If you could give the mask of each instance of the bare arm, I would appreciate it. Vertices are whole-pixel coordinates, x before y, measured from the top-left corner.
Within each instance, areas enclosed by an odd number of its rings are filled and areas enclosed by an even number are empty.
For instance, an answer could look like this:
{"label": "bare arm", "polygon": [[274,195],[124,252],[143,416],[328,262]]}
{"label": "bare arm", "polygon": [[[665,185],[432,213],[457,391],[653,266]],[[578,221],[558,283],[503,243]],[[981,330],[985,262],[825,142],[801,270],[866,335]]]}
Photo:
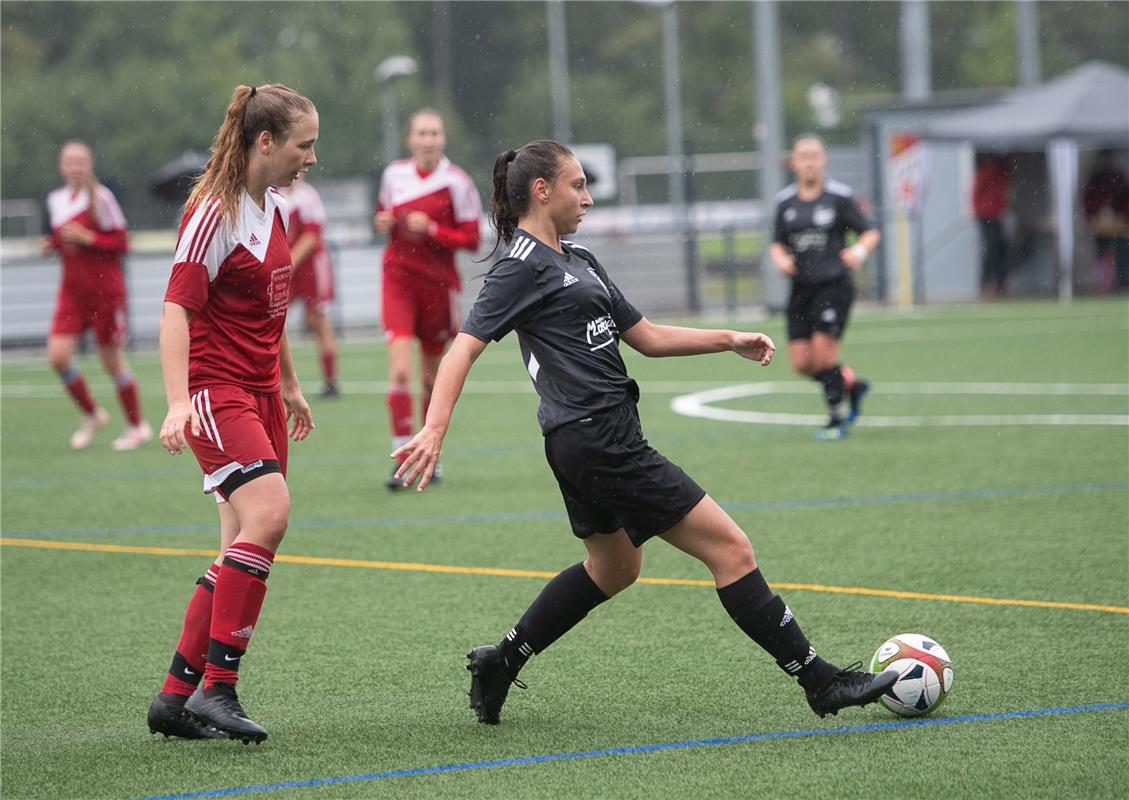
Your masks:
{"label": "bare arm", "polygon": [[778,270],[783,273],[790,276],[794,276],[796,272],[794,257],[783,245],[778,242],[772,242],[769,248],[769,255],[773,263]]}
{"label": "bare arm", "polygon": [[859,235],[858,239],[854,245],[841,251],[840,258],[850,269],[855,270],[860,268],[879,243],[881,235],[877,228],[870,228]]}
{"label": "bare arm", "polygon": [[771,362],[776,347],[769,336],[761,333],[749,333],[727,330],[700,329],[654,324],[645,317],[621,334],[621,338],[641,354],[650,357],[684,356],[733,351],[746,358],[757,361],[766,366]]}
{"label": "bare arm", "polygon": [[280,342],[279,356],[281,396],[286,407],[290,421],[289,436],[294,441],[300,441],[307,437],[314,427],[311,410],[301,390],[293,364],[287,335],[284,330]]}
{"label": "bare arm", "polygon": [[159,350],[168,407],[168,411],[160,430],[160,441],[170,454],[180,454],[187,445],[184,429],[190,424],[192,435],[199,436],[201,431],[199,417],[191,404],[188,389],[189,331],[190,311],[176,303],[164,302],[159,327]]}
{"label": "bare arm", "polygon": [[487,343],[461,331],[456,337],[449,351],[441,361],[433,389],[426,419],[422,428],[410,441],[392,453],[391,457],[405,459],[395,474],[407,487],[419,479],[418,491],[423,491],[431,480],[453,412],[473,363],[486,347]]}
{"label": "bare arm", "polygon": [[303,263],[315,250],[320,240],[320,235],[314,231],[307,231],[301,235],[291,248],[291,263],[296,266]]}

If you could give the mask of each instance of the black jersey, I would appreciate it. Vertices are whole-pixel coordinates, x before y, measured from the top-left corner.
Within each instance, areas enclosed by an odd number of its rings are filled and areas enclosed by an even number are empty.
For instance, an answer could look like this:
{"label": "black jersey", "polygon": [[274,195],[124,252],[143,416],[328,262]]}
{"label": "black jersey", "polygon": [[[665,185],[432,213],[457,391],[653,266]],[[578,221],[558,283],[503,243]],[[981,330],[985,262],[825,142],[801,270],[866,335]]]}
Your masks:
{"label": "black jersey", "polygon": [[537,416],[543,433],[623,402],[627,398],[638,399],[638,387],[628,375],[618,348],[619,334],[635,325],[643,315],[627,301],[590,250],[562,240],[563,255],[518,228],[506,254],[495,263],[485,277],[485,282],[461,330],[483,341],[500,341],[510,330],[517,330],[522,357],[541,401]]}
{"label": "black jersey", "polygon": [[843,183],[833,180],[826,180],[821,194],[812,201],[800,200],[797,187],[794,183],[778,193],[774,227],[774,241],[784,246],[794,257],[797,271],[794,280],[799,283],[817,283],[831,280],[847,273],[848,268],[840,261],[839,252],[845,247],[845,236],[848,229],[861,233],[874,227],[854,202],[850,188]]}

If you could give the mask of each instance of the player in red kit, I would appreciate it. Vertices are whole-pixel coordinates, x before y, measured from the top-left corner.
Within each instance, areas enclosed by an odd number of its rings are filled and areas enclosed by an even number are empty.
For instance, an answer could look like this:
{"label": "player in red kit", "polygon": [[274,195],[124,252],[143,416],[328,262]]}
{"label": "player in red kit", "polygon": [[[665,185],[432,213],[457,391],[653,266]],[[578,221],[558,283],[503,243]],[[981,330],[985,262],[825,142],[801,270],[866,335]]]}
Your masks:
{"label": "player in red kit", "polygon": [[94,401],[83,376],[73,362],[74,348],[87,329],[93,329],[103,367],[114,381],[127,422],[126,431],[111,443],[115,450],[133,450],[153,438],[151,428],[142,417],[137,385],[122,352],[126,337],[126,291],[120,258],[127,252],[126,220],[113,194],[95,178],[93,152],[85,142],[74,140],[65,143],[60,154],[59,171],[67,184],[49,194],[47,204],[52,233],[40,243],[44,255],[57,251],[62,261],[63,274],[47,344],[48,360],[85,416],[69,442],[74,450],[89,447],[97,431],[109,422],[108,412]]}
{"label": "player in red kit", "polygon": [[259,742],[267,737],[266,729],[247,717],[235,693],[239,667],[258,619],[273,558],[287,527],[290,503],[286,482],[287,436],[299,442],[313,430],[312,416],[295,374],[285,332],[293,265],[287,238],[289,211],[285,200],[272,186],[285,186],[314,164],[319,115],[310,100],[283,85],[238,86],[211,149],[211,156],[186,205],[160,323],[160,354],[169,409],[160,431],[161,444],[174,455],[190,447],[204,472],[203,489],[217,496],[220,521],[220,555],[198,581],[164,685],[147,712],[150,731],[187,738],[228,738]]}
{"label": "player in red kit", "polygon": [[288,234],[294,270],[291,291],[291,305],[300,299],[305,305],[307,326],[314,338],[318,349],[324,382],[322,395],[328,397],[338,396],[339,392],[337,377],[337,353],[334,332],[327,313],[334,297],[334,285],[332,267],[324,237],[326,214],[321,198],[317,191],[304,180],[298,179],[289,187],[279,188],[291,207]]}
{"label": "player in red kit", "polygon": [[[443,120],[437,111],[426,107],[415,112],[410,119],[407,143],[412,158],[392,162],[383,173],[374,223],[377,231],[390,236],[383,257],[382,286],[382,316],[389,356],[389,388],[387,399],[394,450],[408,441],[414,429],[411,389],[411,353],[414,339],[420,340],[421,418],[425,417],[438,367],[447,346],[459,327],[458,293],[462,285],[454,262],[457,249],[477,250],[480,240],[481,201],[470,177],[445,157],[446,138]],[[393,491],[402,485],[391,476],[385,485]]]}

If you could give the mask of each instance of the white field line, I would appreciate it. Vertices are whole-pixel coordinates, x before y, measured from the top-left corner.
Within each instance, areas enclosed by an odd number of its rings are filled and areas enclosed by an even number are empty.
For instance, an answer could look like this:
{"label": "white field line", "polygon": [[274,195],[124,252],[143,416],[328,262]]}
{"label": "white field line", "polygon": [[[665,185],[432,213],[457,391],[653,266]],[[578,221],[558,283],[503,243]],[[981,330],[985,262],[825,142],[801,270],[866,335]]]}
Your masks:
{"label": "white field line", "polygon": [[[794,382],[766,382],[715,388],[675,397],[671,402],[671,410],[682,415],[720,421],[753,424],[818,426],[827,422],[824,415],[756,411],[720,408],[712,404],[740,398],[778,394],[811,393],[811,385]],[[1057,414],[930,415],[922,416],[886,416],[864,415],[855,424],[865,427],[982,426],[1078,426],[1129,426],[1129,415],[1107,414]],[[1066,396],[1129,396],[1129,385],[1116,384],[958,383],[892,383],[879,385],[883,394],[920,395]]]}

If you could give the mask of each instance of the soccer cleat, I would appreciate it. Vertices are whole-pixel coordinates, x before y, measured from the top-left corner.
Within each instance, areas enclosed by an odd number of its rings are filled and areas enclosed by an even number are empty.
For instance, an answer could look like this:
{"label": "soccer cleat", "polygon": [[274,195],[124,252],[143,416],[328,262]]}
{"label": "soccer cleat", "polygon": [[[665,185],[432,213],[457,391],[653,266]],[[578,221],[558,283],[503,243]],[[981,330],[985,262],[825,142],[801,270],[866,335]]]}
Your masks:
{"label": "soccer cleat", "polygon": [[142,421],[138,426],[128,426],[124,433],[112,442],[112,449],[116,451],[131,451],[150,441],[153,437],[153,433],[150,425],[146,422]]}
{"label": "soccer cleat", "polygon": [[153,701],[149,709],[147,718],[148,726],[152,734],[162,733],[166,738],[172,736],[188,739],[229,739],[227,734],[210,725],[202,723],[182,706],[166,701],[159,693]]}
{"label": "soccer cleat", "polygon": [[869,382],[860,379],[856,381],[849,392],[850,410],[846,419],[849,424],[854,422],[860,415],[862,410],[862,401],[871,388]]}
{"label": "soccer cleat", "polygon": [[389,478],[385,481],[385,485],[388,490],[393,492],[405,488],[403,485],[403,479],[395,476],[401,465],[401,462],[396,462],[393,466]]}
{"label": "soccer cleat", "polygon": [[85,415],[79,427],[72,435],[70,441],[70,446],[76,450],[84,449],[91,444],[96,433],[109,422],[109,414],[105,409],[98,407],[90,414]]}
{"label": "soccer cleat", "polygon": [[839,420],[832,418],[825,427],[817,431],[815,435],[816,439],[822,441],[838,441],[844,439],[848,434],[848,423],[843,420]]}
{"label": "soccer cleat", "polygon": [[860,670],[863,663],[857,662],[843,670],[837,671],[829,683],[820,690],[811,690],[806,692],[807,700],[812,710],[821,718],[829,714],[835,716],[840,709],[851,706],[863,706],[875,701],[897,681],[898,673],[891,671],[876,674]]}
{"label": "soccer cleat", "polygon": [[527,688],[525,684],[516,678],[511,678],[504,668],[500,648],[494,644],[475,648],[467,654],[469,662],[465,668],[471,672],[470,706],[476,713],[479,723],[495,725],[500,723],[500,712],[512,683],[522,689]]}
{"label": "soccer cleat", "polygon": [[224,733],[230,738],[240,740],[245,744],[252,742],[260,743],[267,738],[267,732],[265,728],[247,717],[238,699],[233,686],[226,684],[215,684],[209,692],[197,691],[187,701],[186,708],[197,720]]}
{"label": "soccer cleat", "polygon": [[337,397],[341,394],[339,385],[334,381],[326,381],[321,392],[321,397],[326,398],[330,398]]}

